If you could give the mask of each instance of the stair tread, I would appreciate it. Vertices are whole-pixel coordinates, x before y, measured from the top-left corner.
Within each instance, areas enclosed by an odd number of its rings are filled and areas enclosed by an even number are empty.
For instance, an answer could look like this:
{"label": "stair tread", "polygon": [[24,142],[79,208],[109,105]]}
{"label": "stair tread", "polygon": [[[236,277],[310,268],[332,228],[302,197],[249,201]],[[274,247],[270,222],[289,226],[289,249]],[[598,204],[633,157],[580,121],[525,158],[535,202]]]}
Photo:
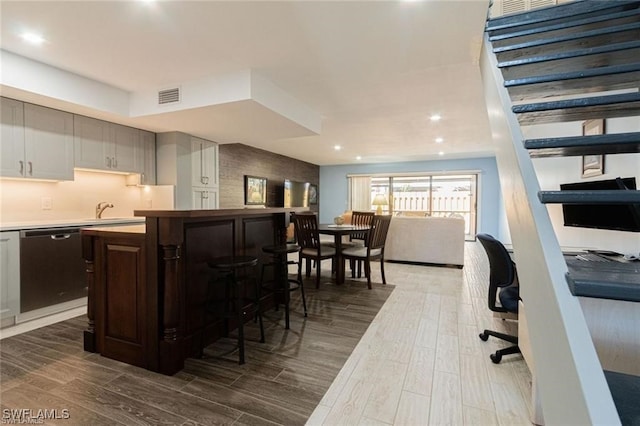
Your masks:
{"label": "stair tread", "polygon": [[538,196],[540,202],[547,204],[635,204],[640,203],[640,190],[579,190],[563,191],[558,190],[554,191],[539,191]]}
{"label": "stair tread", "polygon": [[511,100],[529,100],[555,98],[562,96],[636,88],[640,79],[640,63],[608,66],[568,72],[524,77],[505,81],[504,86],[508,89]]}
{"label": "stair tread", "polygon": [[512,106],[512,111],[518,115],[518,119],[521,124],[550,123],[550,122],[571,121],[601,118],[623,117],[637,115],[640,110],[640,93],[635,92],[612,95],[596,96],[522,104]]}
{"label": "stair tread", "polygon": [[640,132],[597,135],[531,139],[525,140],[523,143],[526,149],[530,150],[530,156],[533,158],[563,156],[574,156],[607,154],[640,153]]}
{"label": "stair tread", "polygon": [[640,40],[635,40],[607,45],[568,51],[522,58],[500,62],[497,67],[501,68],[512,67],[537,63],[547,62],[557,60],[574,58],[613,52],[637,48],[640,48]]}
{"label": "stair tread", "polygon": [[627,31],[631,31],[640,29],[640,21],[632,23],[602,28],[580,32],[545,38],[493,48],[495,54],[534,47],[545,46],[568,41],[572,41],[600,36],[613,34]]}
{"label": "stair tread", "polygon": [[489,19],[486,25],[486,31],[490,32],[504,29],[521,27],[527,25],[536,24],[550,20],[567,19],[581,19],[581,15],[592,13],[599,11],[613,10],[636,5],[640,2],[628,0],[626,1],[618,1],[614,3],[609,0],[598,1],[588,0],[580,0],[553,6],[545,7],[525,12]]}
{"label": "stair tread", "polygon": [[585,261],[580,258],[564,255],[569,271],[565,277],[571,292],[574,296],[592,297],[636,302],[640,302],[640,262],[631,262],[627,263],[605,258],[610,261]]}
{"label": "stair tread", "polygon": [[516,105],[512,106],[512,111],[517,114],[532,112],[549,111],[553,110],[579,108],[599,106],[609,106],[617,104],[624,105],[633,102],[640,102],[640,93],[639,92],[629,93],[588,97],[541,102]]}
{"label": "stair tread", "polygon": [[570,80],[598,76],[611,76],[617,74],[629,73],[637,71],[640,71],[640,62],[635,63],[609,66],[566,72],[532,76],[508,80],[504,82],[505,87],[511,87],[566,80]]}
{"label": "stair tread", "polygon": [[640,263],[623,263],[615,260],[608,262],[592,262],[564,257],[566,261],[569,271],[565,276],[569,289],[574,296],[591,297],[634,302],[640,302],[640,275],[639,271]]}
{"label": "stair tread", "polygon": [[640,398],[640,376],[605,370],[604,373],[612,396],[621,421],[623,425],[636,425],[640,423],[640,406],[637,402]]}
{"label": "stair tread", "polygon": [[489,36],[489,41],[493,42],[507,40],[511,38],[534,35],[552,31],[581,26],[606,21],[615,20],[640,14],[640,9],[630,9],[632,10],[618,11],[601,15],[597,15],[571,21],[553,24],[546,26],[535,27],[517,31],[493,35]]}

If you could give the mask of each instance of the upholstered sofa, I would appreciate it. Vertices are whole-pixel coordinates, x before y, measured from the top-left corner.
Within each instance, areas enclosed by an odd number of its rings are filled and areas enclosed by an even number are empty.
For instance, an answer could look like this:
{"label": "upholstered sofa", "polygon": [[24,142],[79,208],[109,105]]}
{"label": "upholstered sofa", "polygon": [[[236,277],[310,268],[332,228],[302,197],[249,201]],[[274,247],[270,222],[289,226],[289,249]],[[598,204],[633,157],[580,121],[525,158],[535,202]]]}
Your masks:
{"label": "upholstered sofa", "polygon": [[462,266],[464,262],[465,224],[463,218],[453,218],[394,216],[391,221],[385,246],[385,260]]}

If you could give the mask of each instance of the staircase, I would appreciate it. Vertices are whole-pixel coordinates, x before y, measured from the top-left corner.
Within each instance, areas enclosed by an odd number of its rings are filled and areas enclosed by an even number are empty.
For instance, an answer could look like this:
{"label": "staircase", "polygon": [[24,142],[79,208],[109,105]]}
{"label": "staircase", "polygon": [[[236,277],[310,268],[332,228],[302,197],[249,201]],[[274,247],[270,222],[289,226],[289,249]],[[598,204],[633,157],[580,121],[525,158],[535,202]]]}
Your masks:
{"label": "staircase", "polygon": [[[521,292],[531,345],[530,365],[545,424],[635,424],[640,421],[640,410],[628,408],[640,401],[640,382],[636,376],[604,372],[594,348],[576,292],[582,282],[569,273],[552,226],[545,204],[627,204],[640,210],[640,190],[541,191],[531,159],[539,157],[629,154],[640,154],[640,132],[547,138],[524,140],[520,126],[624,117],[640,117],[640,0],[579,0],[568,3],[487,20],[481,69],[502,189],[521,285]],[[640,292],[640,275],[637,268],[627,276],[606,284],[617,287],[631,284],[631,289]]]}

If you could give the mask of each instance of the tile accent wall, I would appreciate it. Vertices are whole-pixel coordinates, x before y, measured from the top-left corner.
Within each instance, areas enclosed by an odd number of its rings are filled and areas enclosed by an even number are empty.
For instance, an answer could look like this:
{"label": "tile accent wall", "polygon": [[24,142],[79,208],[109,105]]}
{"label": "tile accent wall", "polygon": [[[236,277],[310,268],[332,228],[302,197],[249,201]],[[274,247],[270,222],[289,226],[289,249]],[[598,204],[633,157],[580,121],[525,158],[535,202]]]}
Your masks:
{"label": "tile accent wall", "polygon": [[[283,188],[284,180],[287,179],[315,184],[319,184],[319,166],[309,163],[242,144],[220,144],[219,149],[219,179],[220,185],[219,208],[242,208],[244,204],[244,175],[267,177],[267,207],[283,207]],[[320,205],[312,205],[311,210],[317,211]]]}

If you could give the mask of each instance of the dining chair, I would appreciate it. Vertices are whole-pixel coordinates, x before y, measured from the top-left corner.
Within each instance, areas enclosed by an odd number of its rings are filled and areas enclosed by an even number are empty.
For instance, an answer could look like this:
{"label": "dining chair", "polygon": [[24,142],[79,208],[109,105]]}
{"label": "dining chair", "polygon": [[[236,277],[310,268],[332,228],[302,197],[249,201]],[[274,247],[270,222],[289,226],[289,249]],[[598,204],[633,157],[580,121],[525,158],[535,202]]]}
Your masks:
{"label": "dining chair", "polygon": [[[363,226],[370,227],[375,213],[373,212],[357,211],[353,211],[351,215],[351,224],[355,226]],[[362,232],[354,233],[349,236],[349,242],[343,242],[343,247],[348,247],[359,246],[364,247],[368,232],[364,231]],[[351,259],[350,262],[350,267],[352,271],[352,277],[357,265],[357,277],[361,278],[362,262]]]}
{"label": "dining chair", "polygon": [[[380,260],[381,273],[383,284],[387,284],[384,269],[384,248],[391,219],[390,215],[374,215],[372,219],[370,228],[366,238],[364,246],[355,246],[346,248],[342,250],[342,254],[345,259],[364,262],[368,288],[371,289],[371,260]],[[352,269],[352,278],[355,274]]]}
{"label": "dining chair", "polygon": [[294,226],[297,242],[301,249],[299,253],[298,274],[298,279],[302,281],[302,258],[306,259],[306,276],[310,278],[311,268],[311,261],[314,260],[316,267],[316,288],[319,288],[321,271],[321,261],[325,259],[332,259],[332,264],[335,264],[336,251],[335,248],[320,243],[318,228],[318,220],[316,214],[296,214],[293,218],[294,222]]}

